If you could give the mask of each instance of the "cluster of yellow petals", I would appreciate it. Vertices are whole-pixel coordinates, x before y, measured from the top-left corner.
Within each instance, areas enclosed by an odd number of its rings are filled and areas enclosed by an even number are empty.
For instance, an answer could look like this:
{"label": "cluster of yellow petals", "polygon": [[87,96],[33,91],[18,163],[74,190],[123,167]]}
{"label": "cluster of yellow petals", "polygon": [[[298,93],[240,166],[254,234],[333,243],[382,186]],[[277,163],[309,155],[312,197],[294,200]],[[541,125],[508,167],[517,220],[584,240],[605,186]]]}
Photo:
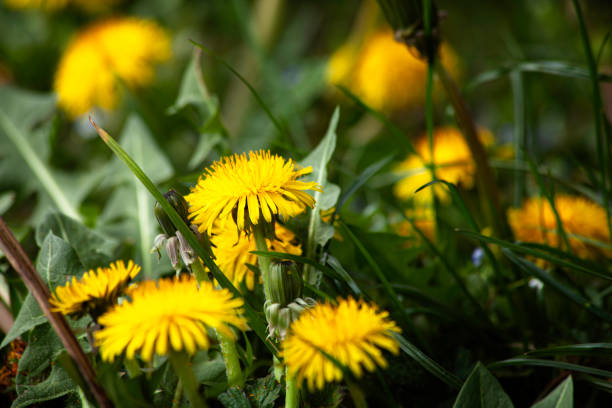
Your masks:
{"label": "cluster of yellow petals", "polygon": [[[583,197],[560,194],[554,197],[555,208],[558,214],[572,250],[578,256],[585,259],[597,259],[603,257],[612,257],[611,244],[607,226],[607,218],[605,209],[597,204]],[[524,202],[522,207],[508,210],[508,221],[513,231],[516,240],[526,242],[546,244],[556,248],[562,240],[558,234],[556,217],[547,199],[538,197],[529,199]]]}
{"label": "cluster of yellow petals", "polygon": [[111,306],[115,303],[117,298],[130,282],[140,271],[140,267],[130,260],[127,265],[120,259],[106,268],[100,268],[86,272],[79,280],[75,277],[64,286],[58,286],[49,300],[52,310],[67,315],[83,316],[91,311],[98,312]]}
{"label": "cluster of yellow petals", "polygon": [[310,389],[322,389],[325,383],[342,380],[342,370],[323,353],[328,354],[341,364],[347,367],[357,376],[361,376],[363,371],[362,366],[372,372],[377,365],[385,368],[386,364],[381,348],[397,354],[399,347],[393,333],[400,333],[399,327],[389,319],[387,311],[379,311],[376,306],[350,298],[338,302],[337,306],[328,303],[317,305],[313,308],[304,311],[296,321],[292,323],[288,337],[283,341],[281,354],[287,366],[289,375],[295,376],[301,385],[306,380]]}
{"label": "cluster of yellow petals", "polygon": [[170,39],[167,33],[154,22],[130,17],[111,19],[91,25],[76,35],[67,48],[61,59],[55,77],[54,88],[58,95],[58,103],[68,114],[74,117],[86,112],[95,106],[111,110],[117,104],[121,82],[130,87],[143,86],[151,82],[154,76],[154,64],[169,59],[171,51]]}
{"label": "cluster of yellow petals", "polygon": [[[247,267],[247,264],[255,265],[257,262],[257,256],[249,252],[257,250],[254,235],[240,234],[233,222],[226,222],[222,228],[220,223],[215,223],[210,240],[213,245],[213,252],[215,256],[215,261],[221,270],[236,287],[240,287],[240,284],[244,281],[247,289],[252,290],[255,284],[255,273]],[[286,253],[296,255],[302,255],[302,250],[293,233],[279,223],[275,223],[275,239],[270,239],[266,238],[266,243],[269,251]]]}
{"label": "cluster of yellow petals", "polygon": [[[418,228],[429,240],[435,240],[435,230],[436,226],[435,217],[433,206],[426,204],[428,205],[418,205],[413,208],[406,210],[406,217],[412,221],[412,223],[407,220],[400,223],[395,226],[398,235],[405,237],[409,237],[414,238],[418,241],[420,241],[420,235],[415,231],[414,227]],[[411,246],[412,242],[407,242],[407,246]]]}
{"label": "cluster of yellow petals", "polygon": [[18,9],[40,9],[48,11],[52,11],[60,9],[67,6],[69,4],[73,4],[80,8],[91,12],[103,10],[118,2],[118,0],[107,0],[103,1],[97,0],[4,0],[4,4],[11,8]]}
{"label": "cluster of yellow petals", "polygon": [[281,156],[273,155],[268,151],[258,151],[240,155],[236,154],[225,158],[212,164],[199,179],[197,184],[185,198],[190,206],[189,210],[192,221],[202,233],[211,233],[216,219],[224,220],[232,216],[239,230],[248,230],[250,225],[257,225],[262,217],[267,222],[271,222],[276,214],[284,218],[292,217],[303,211],[305,207],[314,207],[314,198],[304,190],[322,191],[317,182],[304,182],[297,179],[312,172],[312,167],[298,169],[291,159],[286,160]]}
{"label": "cluster of yellow petals", "polygon": [[236,339],[230,325],[246,330],[246,321],[241,315],[243,300],[239,298],[233,298],[231,292],[225,289],[215,289],[211,282],[200,282],[199,286],[193,277],[184,276],[179,278],[142,282],[130,292],[131,301],[125,301],[100,317],[99,322],[104,328],[95,333],[95,342],[100,349],[101,357],[107,361],[113,361],[115,357],[124,353],[128,359],[133,359],[137,351],[144,361],[150,361],[154,353],[165,355],[172,351],[185,351],[191,355],[198,349],[209,348],[210,340],[207,334],[207,328],[212,328],[230,339]]}
{"label": "cluster of yellow petals", "polygon": [[[437,178],[470,189],[474,184],[475,164],[472,158],[470,150],[462,134],[456,127],[440,127],[434,130],[433,139],[433,161],[436,166],[435,173]],[[404,200],[414,199],[422,204],[431,201],[431,197],[426,190],[415,195],[417,189],[432,181],[431,171],[426,167],[432,160],[431,152],[427,135],[422,135],[416,143],[414,148],[419,155],[411,155],[397,166],[396,171],[407,175],[394,185],[394,192],[397,197]],[[488,130],[480,129],[478,135],[483,145],[489,146],[494,142],[493,135]],[[446,187],[438,184],[432,187],[441,201],[449,201],[449,195]]]}
{"label": "cluster of yellow petals", "polygon": [[[397,42],[389,29],[367,36],[360,48],[349,42],[339,48],[331,57],[328,65],[327,76],[330,83],[346,86],[369,106],[377,110],[390,112],[423,104],[425,100],[425,88],[427,65],[423,59],[419,58],[417,50],[408,48],[405,44]],[[449,72],[455,77],[458,72],[458,59],[453,50],[446,44],[442,44],[439,51],[441,61]]]}

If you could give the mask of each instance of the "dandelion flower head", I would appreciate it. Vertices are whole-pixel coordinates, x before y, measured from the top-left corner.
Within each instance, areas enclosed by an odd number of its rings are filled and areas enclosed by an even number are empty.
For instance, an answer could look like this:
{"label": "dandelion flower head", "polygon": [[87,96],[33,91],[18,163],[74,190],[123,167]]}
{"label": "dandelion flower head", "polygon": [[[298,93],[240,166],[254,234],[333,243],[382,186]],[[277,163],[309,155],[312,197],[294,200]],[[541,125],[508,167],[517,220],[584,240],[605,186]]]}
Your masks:
{"label": "dandelion flower head", "polygon": [[[436,166],[435,173],[437,178],[454,184],[458,184],[468,189],[474,186],[475,163],[472,158],[470,150],[463,136],[459,130],[453,127],[441,127],[434,130],[433,141],[433,161]],[[415,149],[418,155],[411,155],[397,166],[396,172],[406,173],[406,177],[395,184],[394,192],[397,197],[404,200],[414,199],[422,203],[432,200],[425,190],[415,195],[415,191],[422,186],[432,181],[431,173],[427,166],[432,160],[432,156],[427,135],[422,135],[415,145]],[[494,140],[491,132],[485,129],[479,129],[478,135],[483,145],[490,146]],[[449,197],[446,187],[441,185],[434,185],[433,188],[437,196],[443,201],[448,201]]]}
{"label": "dandelion flower head", "polygon": [[154,22],[135,18],[115,18],[91,25],[79,33],[69,44],[60,61],[54,83],[54,88],[58,95],[58,103],[68,114],[74,117],[84,113],[95,106],[107,109],[115,108],[119,97],[120,81],[130,87],[139,87],[150,83],[154,76],[154,64],[170,58],[170,39],[165,31]]}
{"label": "dandelion flower head", "polygon": [[187,276],[179,278],[143,282],[130,292],[131,301],[125,301],[100,317],[99,322],[104,328],[95,333],[95,340],[103,359],[107,361],[113,361],[115,357],[125,352],[127,359],[133,359],[136,352],[146,361],[150,361],[154,353],[165,355],[172,351],[185,351],[192,355],[198,349],[209,348],[210,340],[207,334],[207,328],[212,328],[232,339],[236,338],[229,325],[242,329],[246,329],[246,321],[241,315],[242,299],[232,297],[232,293],[225,289],[216,290],[210,282],[200,282],[199,286],[194,278]]}
{"label": "dandelion flower head", "polygon": [[[560,194],[555,196],[554,203],[571,248],[576,255],[585,259],[597,259],[603,257],[612,257],[605,209],[597,204],[585,198],[568,195]],[[548,200],[544,198],[537,197],[526,200],[522,207],[508,210],[508,221],[513,231],[515,238],[519,241],[540,243],[555,247],[559,245],[560,239],[558,235],[556,218]]]}
{"label": "dandelion flower head", "polygon": [[310,389],[322,389],[325,383],[342,380],[342,370],[326,357],[324,352],[348,368],[357,376],[361,376],[364,368],[372,372],[376,366],[385,367],[387,363],[382,354],[382,348],[397,354],[399,346],[393,334],[400,332],[398,326],[388,318],[388,312],[378,310],[376,306],[350,298],[338,302],[337,306],[328,303],[320,304],[303,312],[300,316],[290,327],[289,334],[282,344],[282,354],[290,376],[295,376],[300,384],[306,381]]}
{"label": "dandelion flower head", "polygon": [[[396,111],[403,108],[424,104],[425,99],[425,88],[427,65],[425,61],[418,57],[418,52],[402,43],[396,41],[391,31],[387,30],[377,33],[366,39],[356,63],[352,80],[351,88],[366,104],[375,109],[385,111]],[[440,58],[445,67],[453,76],[457,76],[457,57],[453,50],[446,44],[442,44],[440,48]]]}
{"label": "dandelion flower head", "polygon": [[286,160],[280,156],[271,154],[268,150],[245,154],[229,156],[212,164],[199,179],[197,184],[185,198],[190,206],[189,210],[192,221],[202,233],[210,233],[216,219],[224,220],[231,215],[240,231],[246,230],[262,221],[271,222],[276,214],[286,218],[292,217],[303,211],[305,207],[314,207],[315,200],[306,190],[322,191],[317,182],[304,182],[297,179],[312,172],[312,167],[298,168],[291,159]]}
{"label": "dandelion flower head", "polygon": [[[254,289],[256,275],[252,270],[248,268],[247,264],[255,265],[257,262],[257,256],[249,252],[257,250],[254,235],[240,234],[233,222],[229,221],[221,227],[219,222],[215,223],[210,240],[213,245],[213,252],[215,256],[217,264],[221,270],[236,287],[240,287],[241,282],[245,281],[245,286],[250,290]],[[281,252],[296,255],[302,255],[302,250],[293,232],[278,223],[275,223],[275,239],[266,239],[266,244],[270,251],[275,252]]]}
{"label": "dandelion flower head", "polygon": [[80,317],[90,313],[96,316],[102,313],[108,308],[115,304],[118,297],[131,281],[140,271],[140,267],[130,260],[126,266],[123,261],[119,260],[105,268],[100,268],[86,272],[79,280],[75,277],[63,286],[58,286],[49,300],[52,311],[59,312],[65,315],[72,315]]}

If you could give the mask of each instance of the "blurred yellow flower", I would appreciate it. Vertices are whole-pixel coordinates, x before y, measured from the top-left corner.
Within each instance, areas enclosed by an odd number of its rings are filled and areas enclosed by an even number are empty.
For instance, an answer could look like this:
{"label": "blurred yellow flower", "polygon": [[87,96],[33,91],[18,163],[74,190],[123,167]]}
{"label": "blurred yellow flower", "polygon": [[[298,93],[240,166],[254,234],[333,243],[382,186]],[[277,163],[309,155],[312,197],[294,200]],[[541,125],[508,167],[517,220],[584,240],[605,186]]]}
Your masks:
{"label": "blurred yellow flower", "polygon": [[[607,225],[607,216],[604,208],[585,198],[575,196],[559,194],[554,197],[555,206],[572,250],[578,256],[585,259],[596,259],[604,257],[612,257],[612,253]],[[558,247],[560,240],[557,230],[557,224],[555,216],[547,199],[538,197],[529,199],[524,202],[521,209],[508,209],[508,221],[513,231],[516,241],[531,242],[546,244],[553,247]]]}
{"label": "blurred yellow flower", "polygon": [[[232,282],[236,287],[240,287],[240,283],[244,281],[247,288],[251,291],[254,287],[255,281],[255,273],[248,268],[246,264],[256,265],[257,261],[257,256],[249,252],[257,250],[256,245],[253,235],[239,234],[235,224],[229,220],[223,227],[217,222],[213,228],[210,241],[213,245],[213,252],[216,258],[216,262],[220,269]],[[266,243],[269,251],[286,253],[296,255],[302,255],[302,250],[296,239],[295,235],[288,229],[278,223],[275,223],[275,231],[276,239],[266,239]]]}
{"label": "blurred yellow flower", "polygon": [[[351,44],[346,44],[333,54],[328,65],[327,76],[330,83],[335,84],[345,85],[369,106],[377,110],[391,112],[423,104],[425,100],[425,88],[427,65],[425,61],[417,57],[417,52],[396,41],[391,31],[383,30],[367,37],[359,51]],[[448,44],[442,44],[440,48],[440,58],[446,69],[455,77],[458,73],[458,58]]]}
{"label": "blurred yellow flower", "polygon": [[[433,140],[433,160],[436,166],[435,174],[437,178],[470,189],[474,184],[475,164],[472,159],[470,150],[463,136],[459,130],[453,127],[439,127],[434,131]],[[411,155],[397,166],[396,172],[406,173],[406,177],[395,184],[394,192],[397,197],[404,200],[414,199],[420,203],[425,204],[431,201],[431,197],[426,190],[415,195],[415,191],[422,186],[432,181],[431,173],[427,166],[431,161],[431,153],[427,136],[423,135],[415,144],[415,149],[419,156]],[[483,145],[490,146],[494,141],[492,133],[485,129],[479,129],[478,135]],[[446,203],[449,199],[448,191],[445,186],[438,184],[431,187],[439,198]]]}
{"label": "blurred yellow flower", "polygon": [[256,152],[249,152],[248,159],[246,154],[229,156],[212,164],[199,179],[197,184],[185,198],[190,206],[189,210],[192,221],[202,233],[211,233],[214,222],[218,219],[223,221],[232,216],[239,230],[248,232],[251,226],[259,223],[262,218],[269,224],[277,214],[283,217],[292,217],[303,211],[306,206],[313,207],[315,202],[312,196],[305,192],[305,190],[321,191],[321,187],[315,182],[304,182],[297,179],[312,172],[312,167],[299,169],[291,159],[286,160],[282,157],[263,150]]}
{"label": "blurred yellow flower", "polygon": [[127,359],[133,359],[137,351],[144,361],[150,361],[154,353],[165,355],[172,351],[185,351],[191,355],[198,349],[207,349],[211,343],[206,328],[212,328],[231,339],[236,339],[230,325],[234,326],[242,330],[246,329],[246,321],[241,315],[243,300],[239,298],[233,298],[231,292],[225,289],[216,290],[210,282],[198,282],[192,277],[184,275],[180,278],[143,282],[130,292],[131,301],[125,301],[100,317],[99,322],[104,328],[95,333],[95,343],[99,347],[102,360],[113,361],[115,357],[125,352]]}
{"label": "blurred yellow flower", "polygon": [[389,319],[387,311],[379,311],[376,306],[350,298],[338,302],[337,306],[328,303],[316,305],[314,308],[305,310],[296,321],[291,324],[287,338],[283,341],[281,354],[287,367],[288,375],[295,376],[300,385],[306,380],[310,389],[322,389],[326,382],[338,381],[342,379],[342,371],[320,351],[326,353],[348,368],[357,376],[361,376],[364,367],[371,372],[377,365],[383,367],[387,365],[380,349],[386,349],[397,355],[399,348],[398,343],[393,334],[401,332],[399,327]]}
{"label": "blurred yellow flower", "polygon": [[[406,210],[406,217],[412,221],[415,227],[419,229],[429,240],[435,240],[435,216],[433,207],[429,205],[420,205],[413,208]],[[395,226],[398,235],[405,237],[409,237],[414,238],[416,242],[420,242],[421,238],[419,234],[415,230],[410,222],[407,220],[401,222]],[[410,246],[411,242],[407,242],[408,246]]]}
{"label": "blurred yellow flower", "polygon": [[170,39],[166,32],[154,22],[135,18],[125,18],[108,19],[88,27],[77,35],[70,43],[60,61],[53,86],[58,94],[58,103],[70,116],[74,117],[84,113],[95,106],[111,109],[116,105],[119,97],[120,82],[132,88],[146,85],[152,81],[154,76],[154,64],[168,59],[171,52]]}
{"label": "blurred yellow flower", "polygon": [[119,260],[105,268],[100,268],[86,272],[79,280],[75,277],[63,286],[58,286],[49,300],[52,311],[59,312],[65,315],[83,316],[89,313],[95,318],[114,305],[118,297],[140,270],[140,266],[136,265],[130,260],[126,266],[123,261]]}

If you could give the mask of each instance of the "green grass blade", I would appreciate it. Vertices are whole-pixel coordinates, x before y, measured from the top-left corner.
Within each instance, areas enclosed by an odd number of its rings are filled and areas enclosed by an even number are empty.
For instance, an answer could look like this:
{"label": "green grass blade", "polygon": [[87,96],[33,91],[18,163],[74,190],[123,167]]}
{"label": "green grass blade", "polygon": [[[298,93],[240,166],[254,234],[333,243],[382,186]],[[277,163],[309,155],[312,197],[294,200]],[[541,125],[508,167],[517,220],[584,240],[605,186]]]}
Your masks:
{"label": "green grass blade", "polygon": [[578,0],[572,0],[579,24],[579,28],[586,56],[588,69],[592,87],[592,99],[594,114],[594,124],[598,159],[601,175],[601,191],[603,199],[603,205],[606,211],[608,228],[610,240],[612,241],[612,224],[610,210],[608,203],[608,182],[610,178],[609,170],[610,150],[611,141],[607,132],[602,135],[602,123],[606,120],[603,116],[603,108],[597,68],[597,62],[593,54],[588,33],[580,5]]}
{"label": "green grass blade", "polygon": [[606,311],[596,306],[590,301],[569,287],[555,279],[552,275],[543,271],[532,263],[518,256],[508,249],[505,248],[501,251],[528,276],[534,276],[569,299],[570,300],[583,308],[590,313],[612,324],[612,316]]}
{"label": "green grass blade", "polygon": [[260,95],[255,89],[244,77],[222,58],[202,45],[192,40],[189,41],[204,52],[223,65],[243,83],[249,90],[260,106],[262,108],[286,143],[283,147],[290,151],[293,151],[293,141],[286,127],[281,120],[276,117]]}
{"label": "green grass blade", "polygon": [[0,126],[9,139],[11,140],[29,167],[51,199],[61,212],[70,217],[82,222],[82,217],[66,196],[65,192],[59,186],[48,167],[42,162],[28,141],[27,137],[17,128],[11,119],[7,116],[3,110],[0,110]]}
{"label": "green grass blade", "polygon": [[[523,160],[524,151],[527,149],[525,113],[525,100],[523,74],[518,69],[510,73],[510,79],[512,91],[514,117],[513,144],[515,155],[514,162],[519,165]],[[525,175],[521,172],[514,172],[514,187],[513,202],[516,207],[519,207],[525,194]]]}
{"label": "green grass blade", "polygon": [[461,388],[463,382],[456,376],[442,367],[442,366],[425,354],[401,335],[396,333],[395,336],[400,345],[400,349],[410,357],[414,359],[418,363],[425,369],[452,388],[457,390]]}
{"label": "green grass blade", "polygon": [[581,343],[583,344],[578,344],[559,346],[545,348],[532,351],[525,353],[529,356],[536,356],[538,357],[564,355],[601,357],[612,357],[612,343]]}
{"label": "green grass blade", "polygon": [[366,168],[357,178],[351,185],[340,197],[338,201],[330,222],[333,222],[337,214],[349,198],[357,191],[374,175],[387,164],[389,163],[392,158],[392,154],[374,163]]}
{"label": "green grass blade", "polygon": [[484,243],[495,244],[513,251],[543,259],[557,265],[588,274],[605,280],[612,281],[612,275],[601,273],[588,268],[588,267],[564,260],[560,258],[535,249],[530,244],[522,245],[516,244],[479,234],[471,231],[456,229],[456,232],[470,236]]}
{"label": "green grass blade", "polygon": [[568,252],[572,252],[567,235],[564,229],[563,224],[556,207],[554,199],[554,195],[545,185],[534,161],[528,154],[524,154],[524,155],[531,170],[532,174],[534,174],[538,185],[540,190],[540,195],[544,196],[547,200],[553,212],[557,226],[557,232],[562,239],[559,243],[563,242]]}
{"label": "green grass blade", "polygon": [[211,258],[206,250],[202,247],[193,233],[176,211],[164,197],[151,180],[114,139],[105,131],[96,125],[90,117],[90,121],[106,145],[122,160],[153,196],[164,210],[172,222],[174,224],[197,254],[204,262],[220,285],[224,288],[229,290],[237,297],[244,299],[244,313],[249,322],[249,326],[253,329],[273,355],[277,355],[273,345],[268,342],[265,324],[260,316],[221,271]]}
{"label": "green grass blade", "polygon": [[512,366],[524,366],[547,367],[584,373],[601,376],[608,377],[608,378],[612,377],[612,371],[604,370],[576,364],[559,361],[525,358],[513,358],[487,365],[491,369]]}

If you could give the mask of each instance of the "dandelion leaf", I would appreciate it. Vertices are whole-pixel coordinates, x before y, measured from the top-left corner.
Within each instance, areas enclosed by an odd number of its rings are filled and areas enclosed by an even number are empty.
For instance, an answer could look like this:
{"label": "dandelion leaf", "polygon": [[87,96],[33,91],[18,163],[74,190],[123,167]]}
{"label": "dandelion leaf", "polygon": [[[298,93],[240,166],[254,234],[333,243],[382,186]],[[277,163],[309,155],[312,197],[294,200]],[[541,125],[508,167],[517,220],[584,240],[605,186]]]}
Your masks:
{"label": "dandelion leaf", "polygon": [[510,399],[494,376],[489,371],[486,367],[479,362],[475,367],[461,389],[457,398],[453,406],[455,408],[474,408],[478,407],[485,408],[491,407],[504,408],[512,408],[514,407]]}

